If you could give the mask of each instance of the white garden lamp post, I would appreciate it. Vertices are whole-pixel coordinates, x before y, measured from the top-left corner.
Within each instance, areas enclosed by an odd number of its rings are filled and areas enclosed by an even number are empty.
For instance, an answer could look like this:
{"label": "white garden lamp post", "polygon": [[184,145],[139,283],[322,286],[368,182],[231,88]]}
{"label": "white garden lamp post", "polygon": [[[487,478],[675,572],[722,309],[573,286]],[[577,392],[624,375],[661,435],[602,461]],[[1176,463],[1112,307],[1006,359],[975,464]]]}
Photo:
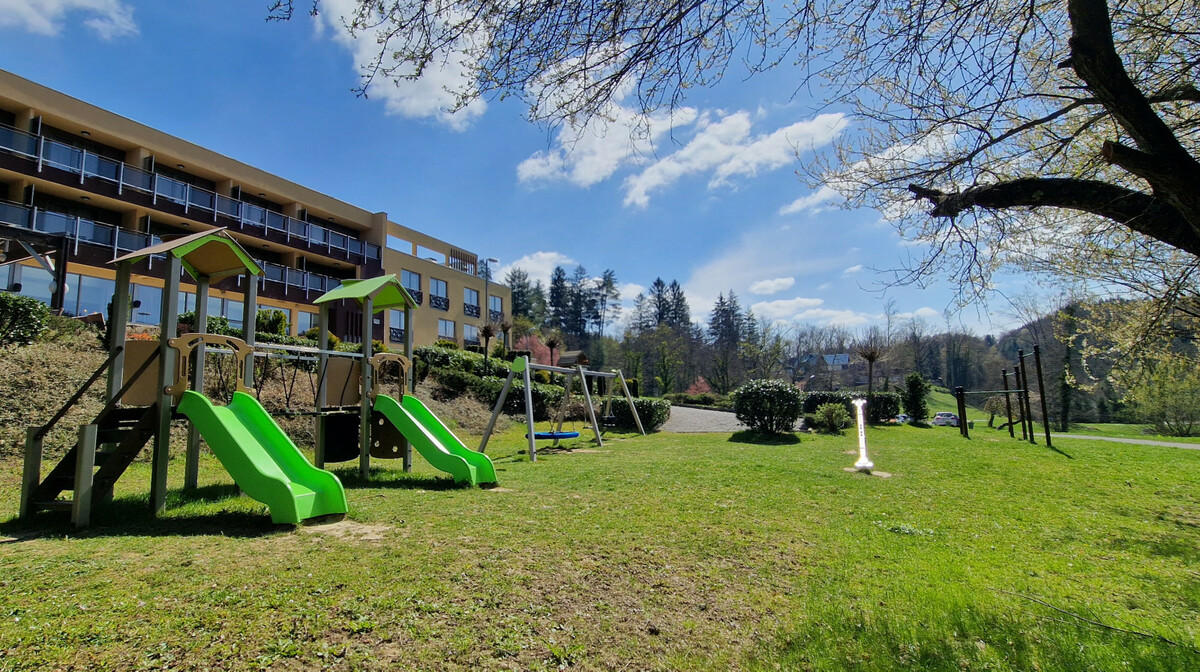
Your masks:
{"label": "white garden lamp post", "polygon": [[859,453],[859,458],[854,466],[858,471],[870,473],[874,465],[868,457],[865,436],[865,424],[863,407],[867,401],[862,398],[852,399],[852,403],[856,406],[858,431]]}

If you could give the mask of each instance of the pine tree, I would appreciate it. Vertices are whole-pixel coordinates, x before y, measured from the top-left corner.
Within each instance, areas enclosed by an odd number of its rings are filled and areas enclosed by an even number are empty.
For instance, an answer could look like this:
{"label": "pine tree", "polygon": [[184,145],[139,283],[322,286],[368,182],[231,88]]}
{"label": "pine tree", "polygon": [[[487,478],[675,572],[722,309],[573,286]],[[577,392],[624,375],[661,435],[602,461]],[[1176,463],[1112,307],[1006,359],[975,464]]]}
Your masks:
{"label": "pine tree", "polygon": [[570,306],[570,295],[565,270],[560,266],[556,266],[551,276],[547,306],[546,326],[554,330],[563,330],[569,316]]}

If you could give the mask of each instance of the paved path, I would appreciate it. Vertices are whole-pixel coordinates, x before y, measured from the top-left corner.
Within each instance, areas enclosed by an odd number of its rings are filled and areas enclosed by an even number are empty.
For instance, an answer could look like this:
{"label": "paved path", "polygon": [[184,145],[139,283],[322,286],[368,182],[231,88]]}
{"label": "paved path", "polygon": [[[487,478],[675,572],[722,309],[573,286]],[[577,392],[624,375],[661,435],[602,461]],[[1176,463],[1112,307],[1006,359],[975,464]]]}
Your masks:
{"label": "paved path", "polygon": [[672,406],[669,418],[659,431],[677,433],[729,433],[742,431],[747,428],[736,419],[735,414],[728,412],[676,406]]}
{"label": "paved path", "polygon": [[1070,439],[1097,440],[1121,443],[1177,448],[1195,450],[1200,450],[1200,444],[1193,443],[1173,442],[1168,442],[1152,440],[1128,438],[1070,434],[1059,434],[1051,433],[1052,439]]}

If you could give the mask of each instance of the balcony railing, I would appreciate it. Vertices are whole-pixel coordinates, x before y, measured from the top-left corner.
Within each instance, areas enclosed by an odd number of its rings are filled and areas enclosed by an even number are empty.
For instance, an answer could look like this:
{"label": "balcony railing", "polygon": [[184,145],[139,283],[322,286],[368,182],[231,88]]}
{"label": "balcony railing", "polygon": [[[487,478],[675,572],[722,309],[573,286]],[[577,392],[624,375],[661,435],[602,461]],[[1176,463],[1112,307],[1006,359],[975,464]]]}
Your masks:
{"label": "balcony railing", "polygon": [[193,210],[211,214],[213,222],[220,215],[236,220],[242,225],[268,229],[283,233],[290,242],[293,238],[331,251],[337,250],[372,260],[381,261],[380,247],[305,221],[296,219],[155,173],[148,172],[113,159],[101,156],[86,150],[0,124],[0,150],[38,161],[38,169],[46,165],[79,175],[81,184],[85,177],[99,178],[117,185],[118,195],[126,188],[150,195],[156,203],[160,199],[182,206],[187,214]]}
{"label": "balcony railing", "polygon": [[423,293],[422,291],[409,288],[406,288],[407,291],[417,304],[418,305],[422,305],[423,301]]}
{"label": "balcony railing", "polygon": [[479,305],[468,304],[464,304],[463,310],[466,316],[478,318],[481,314],[481,310]]}
{"label": "balcony railing", "polygon": [[431,308],[447,311],[449,310],[450,304],[449,300],[446,296],[431,295],[429,304]]}
{"label": "balcony railing", "polygon": [[505,315],[502,311],[489,310],[489,318],[491,322],[500,322],[504,321]]}
{"label": "balcony railing", "polygon": [[[57,212],[41,210],[14,203],[0,201],[0,223],[6,224],[50,234],[64,234],[74,245],[74,252],[78,253],[78,244],[83,243],[111,249],[114,258],[121,252],[135,251],[161,242],[161,238],[156,235],[123,229],[115,226]],[[340,285],[339,279],[258,260],[255,261],[265,270],[264,282],[274,282],[311,292],[326,292]],[[153,255],[151,261],[164,259],[163,255]]]}
{"label": "balcony railing", "polygon": [[404,329],[389,327],[389,340],[394,343],[404,343],[406,334]]}

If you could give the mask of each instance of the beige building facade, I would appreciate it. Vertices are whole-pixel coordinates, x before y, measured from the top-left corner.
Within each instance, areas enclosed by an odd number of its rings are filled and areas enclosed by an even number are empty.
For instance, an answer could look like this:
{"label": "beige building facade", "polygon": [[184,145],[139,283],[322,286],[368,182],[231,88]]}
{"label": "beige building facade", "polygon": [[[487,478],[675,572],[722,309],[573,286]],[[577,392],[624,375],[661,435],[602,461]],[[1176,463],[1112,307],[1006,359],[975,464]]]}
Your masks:
{"label": "beige building facade", "polygon": [[[0,70],[0,290],[35,296],[69,316],[105,312],[115,286],[110,260],[172,236],[225,227],[267,271],[258,288],[259,307],[283,310],[288,316],[292,336],[316,325],[317,308],[311,302],[346,279],[395,274],[422,304],[408,326],[397,311],[377,316],[373,337],[396,347],[412,327],[414,345],[430,344],[441,336],[464,345],[479,341],[478,331],[486,321],[501,322],[509,318],[511,291],[483,277],[489,264],[470,251],[389,220],[387,213],[365,210]],[[133,269],[134,323],[158,324],[165,264],[151,257]],[[224,316],[239,328],[245,288],[232,279],[211,287],[208,314]],[[356,342],[362,339],[361,319],[353,305],[334,306],[330,329],[341,338]],[[181,310],[194,310],[195,296],[186,283],[180,297]]]}

